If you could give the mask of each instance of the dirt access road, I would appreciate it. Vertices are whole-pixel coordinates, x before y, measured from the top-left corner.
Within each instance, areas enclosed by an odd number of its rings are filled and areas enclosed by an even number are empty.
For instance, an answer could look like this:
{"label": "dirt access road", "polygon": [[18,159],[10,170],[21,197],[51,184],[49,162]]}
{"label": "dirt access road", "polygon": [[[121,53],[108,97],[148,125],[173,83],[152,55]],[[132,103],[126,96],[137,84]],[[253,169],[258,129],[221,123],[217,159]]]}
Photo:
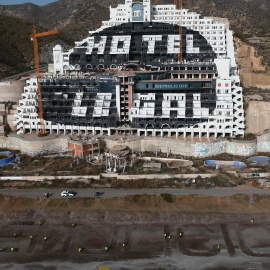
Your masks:
{"label": "dirt access road", "polygon": [[[232,188],[233,187],[228,188],[224,187],[222,188],[200,189],[194,189],[190,188],[188,189],[112,189],[106,188],[98,190],[96,189],[71,189],[76,192],[76,197],[84,198],[90,197],[94,197],[94,191],[100,191],[103,193],[102,196],[107,198],[112,197],[123,197],[127,195],[140,195],[144,194],[151,195],[159,195],[165,193],[171,194],[177,196],[193,195],[212,196],[231,196],[239,194],[250,196],[254,194],[266,195],[270,195],[270,189],[258,189],[253,187],[245,186],[239,186]],[[51,198],[61,198],[61,192],[66,188],[58,189],[20,189],[12,188],[10,189],[0,189],[0,194],[7,196],[10,194],[13,196],[30,197],[39,198],[43,198],[45,193],[49,193]]]}

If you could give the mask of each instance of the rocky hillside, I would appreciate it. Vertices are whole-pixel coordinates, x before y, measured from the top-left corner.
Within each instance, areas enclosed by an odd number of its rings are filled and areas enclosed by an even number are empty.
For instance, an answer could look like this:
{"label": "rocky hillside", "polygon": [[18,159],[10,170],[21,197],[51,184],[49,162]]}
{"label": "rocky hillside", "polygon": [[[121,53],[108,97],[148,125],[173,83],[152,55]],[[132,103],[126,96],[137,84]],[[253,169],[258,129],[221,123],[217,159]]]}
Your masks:
{"label": "rocky hillside", "polygon": [[0,47],[0,77],[3,77],[13,73],[23,71],[25,67],[29,67],[31,62],[32,58],[31,54],[32,46],[30,38],[31,32],[31,23],[23,21],[20,19],[0,15],[0,34],[1,38]]}
{"label": "rocky hillside", "polygon": [[[0,47],[0,79],[2,78],[34,68],[34,59],[33,44],[30,38],[32,32],[33,24],[30,22],[21,19],[2,15],[0,15],[0,34],[1,38]],[[65,34],[61,33],[56,36],[50,36],[43,38],[39,38],[40,52],[40,60],[41,64],[51,62],[52,60],[52,47],[59,43],[64,46],[72,45],[74,43],[68,39]],[[46,31],[46,29],[38,26],[37,25],[38,31]]]}
{"label": "rocky hillside", "polygon": [[[40,7],[29,3],[21,5],[5,6],[0,6],[0,15],[9,17],[10,27],[14,29],[18,18],[22,22],[20,28],[15,30],[17,38],[19,45],[16,48],[14,44],[15,37],[13,32],[4,30],[6,26],[1,25],[1,30],[5,32],[7,40],[4,45],[9,52],[21,55],[16,59],[23,59],[15,62],[19,65],[27,66],[33,59],[31,43],[19,41],[21,37],[26,37],[26,33],[30,33],[32,22],[46,29],[59,28],[61,35],[44,38],[45,41],[41,44],[43,52],[41,58],[43,62],[50,61],[51,49],[57,42],[67,46],[71,46],[75,40],[79,40],[87,36],[89,30],[94,30],[100,26],[101,21],[109,19],[109,5],[115,6],[119,3],[123,3],[125,0],[106,0],[102,1],[94,0],[60,0],[45,6]],[[264,57],[264,61],[270,65],[270,53],[269,49],[270,33],[270,0],[183,0],[183,7],[199,13],[205,16],[225,17],[229,19],[231,27],[239,38],[246,41],[251,37],[266,37],[266,42],[255,44],[255,46]],[[173,4],[173,0],[152,0],[152,4]],[[1,65],[11,65],[6,61],[0,60]],[[5,20],[1,17],[0,22]]]}
{"label": "rocky hillside", "polygon": [[[60,1],[41,7],[29,3],[21,5],[5,6],[0,6],[0,14],[19,18],[33,22],[46,28],[52,28],[56,27],[65,30],[65,28],[77,25],[73,31],[75,38],[81,34],[85,35],[85,31],[95,29],[100,25],[101,21],[109,18],[109,12],[108,8],[110,5],[115,6],[119,3],[123,3],[125,0],[106,0],[102,1],[94,0],[58,0]],[[249,36],[253,35],[260,36],[270,35],[269,24],[270,26],[270,4],[269,0],[193,0],[183,1],[183,7],[202,14],[204,16],[226,17],[230,20],[232,28],[240,35]],[[152,0],[152,4],[173,4],[173,0]]]}
{"label": "rocky hillside", "polygon": [[89,30],[93,30],[99,27],[102,20],[106,20],[109,19],[109,11],[108,7],[111,3],[105,1],[101,2],[96,0],[92,1],[86,0],[60,0],[60,1],[43,6],[40,7],[30,3],[19,5],[6,6],[0,5],[0,14],[18,18],[29,21],[48,29],[56,28],[61,30],[69,38],[74,41],[86,36]]}

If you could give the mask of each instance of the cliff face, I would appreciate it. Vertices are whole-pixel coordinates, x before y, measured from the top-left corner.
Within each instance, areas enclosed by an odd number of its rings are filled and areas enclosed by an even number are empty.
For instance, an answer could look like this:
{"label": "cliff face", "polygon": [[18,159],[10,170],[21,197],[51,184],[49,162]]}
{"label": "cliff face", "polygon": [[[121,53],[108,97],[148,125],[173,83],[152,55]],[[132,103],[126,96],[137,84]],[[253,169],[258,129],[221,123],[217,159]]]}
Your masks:
{"label": "cliff face", "polygon": [[237,53],[237,62],[240,70],[240,74],[242,83],[245,88],[251,88],[270,89],[270,72],[267,66],[263,64],[263,57],[257,55],[255,48],[242,42],[238,40],[236,41]]}
{"label": "cliff face", "polygon": [[262,132],[265,130],[269,129],[270,125],[270,102],[264,101],[250,101],[247,109],[245,113],[246,121],[246,133],[254,133]]}

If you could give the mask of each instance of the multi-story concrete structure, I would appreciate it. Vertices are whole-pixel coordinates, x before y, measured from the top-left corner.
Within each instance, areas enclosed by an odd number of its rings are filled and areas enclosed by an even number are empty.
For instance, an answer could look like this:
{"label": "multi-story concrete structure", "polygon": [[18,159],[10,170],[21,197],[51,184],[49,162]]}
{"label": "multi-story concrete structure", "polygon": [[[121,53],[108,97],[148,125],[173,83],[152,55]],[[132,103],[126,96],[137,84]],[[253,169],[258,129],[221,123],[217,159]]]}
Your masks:
{"label": "multi-story concrete structure", "polygon": [[[51,78],[42,78],[42,91],[45,126],[47,132],[60,134],[75,133],[95,134],[99,133],[111,135],[118,133],[159,136],[210,137],[244,135],[244,116],[242,90],[234,54],[233,34],[227,20],[218,18],[203,18],[198,14],[184,10],[176,10],[175,5],[151,5],[150,0],[145,0],[141,3],[126,0],[125,4],[114,8],[110,8],[111,14],[110,20],[103,23],[101,27],[82,41],[76,43],[73,49],[65,53],[58,44],[54,49],[54,73]],[[39,125],[36,89],[36,82],[33,78],[25,88],[16,117],[17,133],[39,131]],[[180,36],[178,22],[182,22],[182,33]],[[178,62],[180,52],[183,60]]]}

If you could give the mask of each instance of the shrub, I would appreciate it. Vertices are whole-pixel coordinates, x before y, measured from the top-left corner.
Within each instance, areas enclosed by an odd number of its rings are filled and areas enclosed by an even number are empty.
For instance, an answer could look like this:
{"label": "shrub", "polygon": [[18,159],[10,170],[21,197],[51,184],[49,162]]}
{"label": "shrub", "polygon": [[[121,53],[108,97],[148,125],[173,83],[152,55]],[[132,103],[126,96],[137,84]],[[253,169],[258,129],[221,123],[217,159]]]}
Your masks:
{"label": "shrub", "polygon": [[174,201],[174,196],[171,194],[170,194],[164,193],[166,194],[162,194],[160,195],[163,200],[169,203],[173,203]]}
{"label": "shrub", "polygon": [[133,196],[133,198],[134,202],[138,202],[143,196],[144,195],[137,194]]}
{"label": "shrub", "polygon": [[243,35],[243,34],[239,32],[235,32],[234,35],[234,37],[238,38],[242,41],[245,41],[246,39],[245,35]]}
{"label": "shrub", "polygon": [[228,181],[225,177],[221,175],[218,175],[210,178],[210,182],[214,183],[216,186],[225,186]]}

